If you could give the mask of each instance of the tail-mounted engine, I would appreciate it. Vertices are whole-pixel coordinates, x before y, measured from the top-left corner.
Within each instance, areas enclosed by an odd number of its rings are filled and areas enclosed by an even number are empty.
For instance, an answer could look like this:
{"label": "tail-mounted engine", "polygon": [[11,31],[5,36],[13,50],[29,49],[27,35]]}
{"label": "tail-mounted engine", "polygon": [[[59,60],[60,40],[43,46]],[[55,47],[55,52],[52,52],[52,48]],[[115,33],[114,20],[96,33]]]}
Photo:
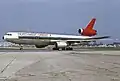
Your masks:
{"label": "tail-mounted engine", "polygon": [[80,28],[82,29],[78,29],[78,33],[81,34],[83,33],[84,29]]}
{"label": "tail-mounted engine", "polygon": [[97,34],[97,31],[93,29],[89,30],[91,29],[82,29],[82,28],[78,30],[78,33],[84,36],[93,36]]}

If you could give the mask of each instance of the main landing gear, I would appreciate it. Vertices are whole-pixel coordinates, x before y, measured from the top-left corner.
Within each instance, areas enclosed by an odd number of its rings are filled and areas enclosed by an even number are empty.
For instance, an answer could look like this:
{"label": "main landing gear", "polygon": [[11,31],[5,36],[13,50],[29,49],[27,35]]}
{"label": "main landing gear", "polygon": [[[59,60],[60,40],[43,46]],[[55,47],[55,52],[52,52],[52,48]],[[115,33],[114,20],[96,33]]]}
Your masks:
{"label": "main landing gear", "polygon": [[23,48],[23,46],[22,45],[18,45],[20,46],[20,50],[24,49]]}
{"label": "main landing gear", "polygon": [[61,48],[53,48],[53,50],[73,50],[73,48],[69,47],[65,47]]}

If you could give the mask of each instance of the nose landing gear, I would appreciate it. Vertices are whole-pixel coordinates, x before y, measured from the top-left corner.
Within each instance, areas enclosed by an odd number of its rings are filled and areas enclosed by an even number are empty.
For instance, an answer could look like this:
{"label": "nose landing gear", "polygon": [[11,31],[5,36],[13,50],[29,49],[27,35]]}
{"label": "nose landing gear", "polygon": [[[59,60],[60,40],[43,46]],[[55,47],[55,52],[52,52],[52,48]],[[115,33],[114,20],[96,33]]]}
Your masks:
{"label": "nose landing gear", "polygon": [[23,46],[21,45],[19,45],[20,50],[23,50]]}

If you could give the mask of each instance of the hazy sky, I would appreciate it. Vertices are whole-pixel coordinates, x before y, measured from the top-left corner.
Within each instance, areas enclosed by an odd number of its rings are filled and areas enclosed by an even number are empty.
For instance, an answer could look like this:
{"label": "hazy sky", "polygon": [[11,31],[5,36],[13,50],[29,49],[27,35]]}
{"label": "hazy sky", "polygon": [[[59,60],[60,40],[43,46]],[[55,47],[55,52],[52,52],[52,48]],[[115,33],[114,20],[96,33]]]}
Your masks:
{"label": "hazy sky", "polygon": [[105,35],[109,35],[113,37],[111,38],[120,38],[120,0],[0,0],[0,36],[2,37],[3,34],[8,31],[29,31],[46,32],[61,33],[76,34],[78,33],[77,30],[86,26],[86,25],[92,17],[96,17],[97,18],[97,22],[95,26],[95,29],[97,29],[100,36]]}

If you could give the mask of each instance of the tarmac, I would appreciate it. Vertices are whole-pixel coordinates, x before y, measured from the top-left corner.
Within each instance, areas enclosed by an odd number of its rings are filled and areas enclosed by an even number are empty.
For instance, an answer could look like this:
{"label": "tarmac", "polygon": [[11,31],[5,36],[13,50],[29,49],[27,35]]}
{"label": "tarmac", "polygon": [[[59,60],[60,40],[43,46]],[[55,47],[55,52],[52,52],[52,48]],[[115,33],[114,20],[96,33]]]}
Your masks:
{"label": "tarmac", "polygon": [[59,51],[41,50],[0,50],[0,81],[120,81],[120,51],[99,51],[87,50],[69,51]]}

